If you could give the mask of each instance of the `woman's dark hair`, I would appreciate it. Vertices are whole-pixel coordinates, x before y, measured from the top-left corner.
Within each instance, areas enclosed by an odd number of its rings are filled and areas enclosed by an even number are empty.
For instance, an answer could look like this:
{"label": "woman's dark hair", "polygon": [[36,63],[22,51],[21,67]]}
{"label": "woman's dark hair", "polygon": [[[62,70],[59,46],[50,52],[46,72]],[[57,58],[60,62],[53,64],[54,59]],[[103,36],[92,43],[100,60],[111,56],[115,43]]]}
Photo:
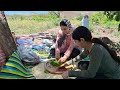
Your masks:
{"label": "woman's dark hair", "polygon": [[61,21],[60,24],[60,26],[67,26],[67,24],[63,21]]}
{"label": "woman's dark hair", "polygon": [[66,37],[66,35],[64,33],[63,35],[60,39],[59,37],[58,44],[59,49],[62,45]]}
{"label": "woman's dark hair", "polygon": [[120,63],[120,59],[117,55],[116,52],[109,48],[110,47],[99,39],[97,38],[92,38],[92,35],[88,28],[87,28],[83,26],[80,26],[78,27],[74,30],[72,34],[72,38],[75,40],[80,40],[80,38],[84,38],[85,40],[86,41],[96,43],[101,45],[105,48],[107,49],[107,50],[110,54],[113,59],[119,63]]}

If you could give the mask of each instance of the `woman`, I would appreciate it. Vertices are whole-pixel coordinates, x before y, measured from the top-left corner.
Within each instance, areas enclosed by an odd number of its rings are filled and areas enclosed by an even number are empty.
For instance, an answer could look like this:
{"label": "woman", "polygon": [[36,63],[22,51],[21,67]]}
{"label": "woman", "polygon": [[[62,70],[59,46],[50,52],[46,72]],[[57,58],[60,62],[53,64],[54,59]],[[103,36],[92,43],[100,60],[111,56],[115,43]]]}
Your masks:
{"label": "woman", "polygon": [[59,61],[63,63],[64,62],[71,59],[72,58],[73,58],[80,54],[80,50],[78,49],[77,48],[73,39],[72,38],[73,27],[72,26],[69,20],[65,19],[63,19],[60,23],[60,28],[61,28],[58,33],[56,41],[55,52],[55,58],[59,60]]}
{"label": "woman", "polygon": [[[100,40],[96,38],[92,38],[91,32],[85,27],[84,26],[80,26],[76,28],[73,32],[72,36],[74,40],[77,45],[83,47],[81,48],[85,48],[85,51],[80,55],[75,58],[74,57],[74,61],[81,60],[81,59],[87,57],[85,56],[89,55],[90,61],[87,69],[86,70],[76,71],[71,71],[73,70],[65,72],[64,72],[62,76],[65,78],[72,77],[76,77],[80,79],[83,78],[85,79],[90,78],[95,78],[100,79],[101,77],[101,79],[105,78],[110,79],[120,79],[120,58],[118,58],[117,54],[113,52],[112,51],[109,47]],[[86,52],[88,53],[85,53]]]}

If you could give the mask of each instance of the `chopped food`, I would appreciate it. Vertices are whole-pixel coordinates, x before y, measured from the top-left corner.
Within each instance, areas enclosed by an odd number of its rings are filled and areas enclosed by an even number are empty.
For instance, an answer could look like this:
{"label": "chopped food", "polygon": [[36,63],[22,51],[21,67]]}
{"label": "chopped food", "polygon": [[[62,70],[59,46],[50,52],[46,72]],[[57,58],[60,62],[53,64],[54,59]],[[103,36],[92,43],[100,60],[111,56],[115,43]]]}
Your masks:
{"label": "chopped food", "polygon": [[76,67],[76,65],[71,65],[64,67],[67,69],[71,68],[72,69]]}
{"label": "chopped food", "polygon": [[55,59],[50,62],[50,63],[52,66],[59,67],[62,63]]}

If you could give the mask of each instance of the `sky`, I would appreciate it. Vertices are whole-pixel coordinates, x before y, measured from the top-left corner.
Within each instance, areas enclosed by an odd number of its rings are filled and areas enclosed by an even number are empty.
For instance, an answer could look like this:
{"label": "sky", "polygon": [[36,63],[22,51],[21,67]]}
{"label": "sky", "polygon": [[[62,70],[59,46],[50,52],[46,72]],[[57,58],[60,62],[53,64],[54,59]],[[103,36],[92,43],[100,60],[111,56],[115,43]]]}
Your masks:
{"label": "sky", "polygon": [[47,11],[4,11],[6,15],[11,15],[16,14],[21,15],[21,14],[23,15],[26,14],[24,15],[33,13],[42,14],[47,14],[49,12]]}

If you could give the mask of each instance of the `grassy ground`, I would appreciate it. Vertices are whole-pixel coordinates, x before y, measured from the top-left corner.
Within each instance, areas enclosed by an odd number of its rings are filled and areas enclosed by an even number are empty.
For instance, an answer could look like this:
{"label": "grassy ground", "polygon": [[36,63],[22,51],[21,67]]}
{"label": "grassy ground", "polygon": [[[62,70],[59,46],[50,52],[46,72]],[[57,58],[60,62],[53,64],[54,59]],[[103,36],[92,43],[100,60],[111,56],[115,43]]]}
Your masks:
{"label": "grassy ground", "polygon": [[[57,26],[59,26],[59,21],[60,23],[61,18],[59,18],[52,14],[47,14],[49,15],[42,15],[28,16],[30,17],[24,16],[15,15],[13,16],[8,16],[7,19],[9,26],[11,30],[12,31],[16,31],[14,32],[18,35],[27,34],[37,33],[40,32],[44,32],[48,30],[48,29],[55,28]],[[114,34],[114,36],[118,36],[118,37],[120,36],[120,32],[118,32],[118,25],[120,22],[114,21],[116,20],[111,20],[111,21],[107,19],[107,17],[101,12],[97,12],[93,14],[90,17],[90,30],[93,32],[97,30],[99,28],[96,28],[96,26],[100,26],[100,27],[105,29],[106,30],[108,31],[106,32],[111,32],[108,30],[113,30]],[[83,17],[81,14],[79,17],[75,18],[71,18],[70,20],[73,26],[76,26],[74,27],[81,25],[81,21]]]}
{"label": "grassy ground", "polygon": [[12,21],[8,20],[9,26],[11,30],[11,31],[15,31],[15,33],[20,35],[25,34],[30,34],[34,33],[43,32],[47,30],[48,29],[55,27],[55,25],[51,22],[53,21],[43,21],[41,22],[33,20],[20,20],[22,21],[14,20],[10,20]]}

